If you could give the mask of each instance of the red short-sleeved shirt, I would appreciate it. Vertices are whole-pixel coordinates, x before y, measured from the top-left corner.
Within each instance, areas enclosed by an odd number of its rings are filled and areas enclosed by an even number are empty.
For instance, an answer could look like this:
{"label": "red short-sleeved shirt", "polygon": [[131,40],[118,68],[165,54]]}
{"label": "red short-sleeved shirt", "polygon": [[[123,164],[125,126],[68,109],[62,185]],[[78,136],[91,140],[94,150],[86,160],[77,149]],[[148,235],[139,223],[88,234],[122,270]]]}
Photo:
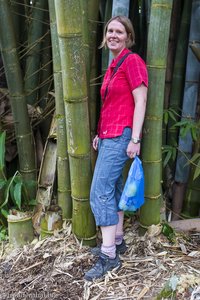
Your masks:
{"label": "red short-sleeved shirt", "polygon": [[[132,91],[143,83],[148,87],[148,78],[146,66],[144,62],[139,55],[135,54],[129,54],[124,61],[118,69],[114,76],[111,78],[112,73],[119,60],[130,50],[124,49],[117,58],[112,61],[104,77],[103,83],[101,89],[102,107],[99,120],[98,127],[98,136],[101,138],[110,138],[118,136],[122,134],[124,128],[128,127],[132,128],[134,109],[134,99],[132,93]],[[104,98],[105,92],[108,85],[107,93],[105,100]]]}

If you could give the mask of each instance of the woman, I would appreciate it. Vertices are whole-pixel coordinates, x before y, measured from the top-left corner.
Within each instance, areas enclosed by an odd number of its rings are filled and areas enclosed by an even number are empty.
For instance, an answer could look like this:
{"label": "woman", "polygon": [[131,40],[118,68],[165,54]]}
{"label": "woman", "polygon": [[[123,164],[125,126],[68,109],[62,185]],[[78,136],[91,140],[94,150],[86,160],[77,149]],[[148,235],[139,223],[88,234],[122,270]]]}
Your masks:
{"label": "woman", "polygon": [[[93,141],[93,146],[96,151],[98,147],[98,156],[95,167],[91,189],[90,197],[91,207],[96,221],[96,225],[100,227],[102,235],[102,245],[93,249],[95,254],[99,255],[98,260],[90,270],[85,273],[85,280],[92,280],[104,276],[109,271],[122,265],[118,254],[125,252],[126,246],[123,237],[123,225],[124,213],[118,209],[118,205],[122,191],[122,171],[127,159],[132,158],[140,154],[140,142],[141,132],[145,114],[147,95],[148,78],[146,66],[143,60],[136,54],[130,53],[129,49],[134,43],[134,31],[130,20],[124,16],[115,16],[108,21],[104,30],[104,38],[101,46],[107,46],[113,54],[113,59],[105,75],[103,83],[101,88],[102,106],[98,128],[98,134]],[[116,71],[115,66],[121,64]],[[128,52],[130,54],[125,58]]]}

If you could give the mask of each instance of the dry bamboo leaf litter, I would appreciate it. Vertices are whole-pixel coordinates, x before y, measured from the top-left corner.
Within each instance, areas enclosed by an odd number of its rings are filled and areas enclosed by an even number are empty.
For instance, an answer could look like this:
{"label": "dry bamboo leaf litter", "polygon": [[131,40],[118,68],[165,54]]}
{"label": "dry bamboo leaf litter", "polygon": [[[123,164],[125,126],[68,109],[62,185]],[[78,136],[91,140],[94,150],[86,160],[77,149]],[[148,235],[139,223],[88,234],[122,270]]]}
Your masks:
{"label": "dry bamboo leaf litter", "polygon": [[128,246],[127,254],[121,256],[122,266],[118,272],[113,271],[108,273],[104,279],[91,282],[87,282],[83,280],[84,272],[91,266],[95,259],[90,253],[88,247],[82,246],[72,234],[70,224],[65,224],[65,228],[63,232],[54,236],[41,241],[34,241],[32,245],[25,246],[21,249],[11,250],[8,244],[2,244],[3,249],[0,260],[0,300],[19,299],[49,299],[89,300],[128,299],[135,300],[144,299],[153,300],[170,278],[175,275],[179,280],[177,287],[177,300],[188,300],[192,297],[197,300],[196,296],[191,294],[200,286],[198,279],[200,271],[200,243],[199,238],[196,238],[197,234],[188,236],[177,235],[175,244],[170,243],[155,227],[148,233],[144,236],[140,237],[137,230],[138,224],[131,219],[128,219],[126,225],[125,239]]}

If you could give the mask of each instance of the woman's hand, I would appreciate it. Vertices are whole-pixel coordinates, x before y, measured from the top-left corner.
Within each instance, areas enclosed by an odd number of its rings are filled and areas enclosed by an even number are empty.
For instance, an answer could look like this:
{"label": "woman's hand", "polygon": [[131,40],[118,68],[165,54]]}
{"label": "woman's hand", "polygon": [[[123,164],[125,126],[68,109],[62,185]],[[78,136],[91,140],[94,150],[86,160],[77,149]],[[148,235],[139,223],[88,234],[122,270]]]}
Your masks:
{"label": "woman's hand", "polygon": [[94,150],[97,150],[98,146],[98,142],[99,138],[97,134],[93,140],[93,146]]}
{"label": "woman's hand", "polygon": [[128,156],[131,158],[134,158],[135,156],[140,154],[140,143],[134,144],[131,140],[129,143],[126,151]]}

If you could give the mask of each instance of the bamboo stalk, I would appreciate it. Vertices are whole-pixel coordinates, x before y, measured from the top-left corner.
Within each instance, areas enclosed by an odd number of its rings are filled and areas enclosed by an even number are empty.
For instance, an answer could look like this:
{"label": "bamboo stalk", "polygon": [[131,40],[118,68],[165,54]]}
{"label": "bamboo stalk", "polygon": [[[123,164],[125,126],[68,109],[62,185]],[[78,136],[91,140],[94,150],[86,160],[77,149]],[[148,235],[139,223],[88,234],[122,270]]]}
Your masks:
{"label": "bamboo stalk", "polygon": [[147,108],[144,126],[144,132],[142,150],[142,155],[145,177],[145,203],[141,210],[140,220],[141,226],[145,227],[152,224],[156,224],[160,222],[160,208],[162,199],[161,194],[161,179],[162,159],[161,155],[162,137],[162,119],[163,115],[164,93],[165,76],[166,68],[168,44],[172,3],[174,1],[160,0],[152,0],[151,9],[151,14],[148,37],[147,59],[147,63],[149,75],[149,86]]}
{"label": "bamboo stalk", "polygon": [[[100,98],[99,100],[98,94],[99,86],[98,87],[99,80],[95,80],[95,78],[98,78],[98,58],[99,58],[97,50],[98,41],[97,34],[98,36],[99,26],[98,22],[99,12],[99,0],[96,1],[90,0],[88,2],[88,21],[89,35],[90,69],[89,95],[89,104],[90,126],[90,130],[91,140],[93,139],[96,134],[97,116],[97,110],[99,103]],[[92,169],[93,171],[96,159],[96,152],[93,148],[91,142],[91,157]]]}
{"label": "bamboo stalk", "polygon": [[[101,17],[104,24],[104,26],[111,17],[112,15],[112,6],[113,0],[110,1],[106,1],[105,5],[102,10],[102,15]],[[102,50],[102,63],[101,61],[102,67],[102,74],[104,74],[108,67],[109,61],[109,50],[104,48]]]}
{"label": "bamboo stalk", "polygon": [[67,151],[67,142],[66,123],[64,107],[63,94],[62,80],[61,63],[58,37],[57,30],[56,20],[55,7],[54,0],[49,0],[50,23],[51,31],[52,46],[53,60],[54,84],[55,90],[56,112],[57,132],[57,179],[58,185],[57,189],[58,193],[58,204],[62,210],[62,215],[63,219],[71,219],[72,215],[72,206],[71,191],[70,178],[69,163],[69,159]]}
{"label": "bamboo stalk", "polygon": [[16,40],[19,46],[23,44],[23,36],[26,29],[25,22],[25,18],[21,17],[25,15],[25,8],[24,1],[22,0],[20,0],[16,2],[11,1],[10,3],[12,12],[13,21],[15,30]]}
{"label": "bamboo stalk", "polygon": [[43,32],[43,19],[46,5],[46,1],[40,0],[35,0],[33,3],[29,27],[28,30],[28,51],[26,61],[25,75],[24,79],[25,83],[25,90],[27,98],[27,104],[33,104],[36,102],[37,98],[39,79],[40,59],[40,54],[41,44]]}
{"label": "bamboo stalk", "polygon": [[[198,217],[200,212],[200,175],[195,178],[194,177],[196,170],[196,168],[199,168],[199,163],[196,167],[196,165],[191,165],[190,167],[189,180],[188,180],[186,192],[184,196],[182,211],[181,216],[185,218]],[[194,144],[192,155],[192,156],[200,154],[200,135],[198,132],[198,137]],[[200,129],[200,80],[199,82],[198,98],[197,107],[197,113],[196,113],[198,117],[197,124],[199,131]]]}
{"label": "bamboo stalk", "polygon": [[[140,48],[141,38],[140,32],[141,28],[140,27],[140,20],[139,5],[139,1],[137,0],[133,1],[130,1],[130,6],[129,17],[132,22],[135,34],[135,44],[133,48],[134,52],[138,53]],[[142,34],[142,39],[144,39],[144,37]]]}
{"label": "bamboo stalk", "polygon": [[[25,181],[36,180],[36,170],[35,147],[33,135],[30,124],[27,107],[26,100],[24,93],[22,73],[21,70],[18,55],[16,48],[16,44],[14,32],[14,26],[13,26],[9,2],[5,0],[0,0],[0,41],[2,54],[10,96],[11,104],[12,111],[14,120],[16,137],[18,152],[20,169],[20,173],[22,174]],[[35,197],[35,187],[32,186],[29,191],[30,197]],[[5,32],[5,24],[7,24],[6,31],[6,35]]]}
{"label": "bamboo stalk", "polygon": [[83,44],[80,17],[80,1],[60,0],[56,0],[55,4],[57,25],[60,47],[61,62],[63,78],[63,88],[66,119],[67,135],[70,170],[71,184],[73,204],[73,214],[72,218],[73,232],[79,239],[83,239],[83,243],[93,245],[97,242],[95,236],[96,230],[94,220],[89,203],[89,196],[91,180],[90,142],[89,117],[88,109],[86,71],[83,53]]}
{"label": "bamboo stalk", "polygon": [[[188,47],[187,64],[186,69],[185,82],[183,102],[182,109],[182,115],[181,120],[195,120],[195,117],[198,94],[199,68],[199,64],[195,56],[189,46],[191,41],[196,40],[194,41],[200,42],[200,30],[199,32],[200,24],[200,0],[194,0],[192,3],[192,11],[190,27],[190,33]],[[189,165],[185,163],[187,163],[187,157],[190,158],[191,156],[193,143],[191,134],[192,133],[188,132],[185,137],[179,137],[179,152],[177,156],[176,168],[175,179],[178,182],[186,183],[188,179],[189,171]]]}
{"label": "bamboo stalk", "polygon": [[[186,65],[187,52],[188,44],[189,30],[191,14],[192,1],[184,1],[183,11],[182,13],[180,26],[175,57],[174,68],[172,82],[171,90],[169,107],[175,111],[179,115],[180,115],[184,86],[185,71]],[[178,142],[178,128],[173,126],[176,122],[170,118],[168,124],[167,137],[167,144],[169,145],[176,146]],[[171,171],[174,176],[175,170],[175,162],[170,161],[170,165]],[[176,120],[178,121],[181,119],[177,116],[175,116]]]}

